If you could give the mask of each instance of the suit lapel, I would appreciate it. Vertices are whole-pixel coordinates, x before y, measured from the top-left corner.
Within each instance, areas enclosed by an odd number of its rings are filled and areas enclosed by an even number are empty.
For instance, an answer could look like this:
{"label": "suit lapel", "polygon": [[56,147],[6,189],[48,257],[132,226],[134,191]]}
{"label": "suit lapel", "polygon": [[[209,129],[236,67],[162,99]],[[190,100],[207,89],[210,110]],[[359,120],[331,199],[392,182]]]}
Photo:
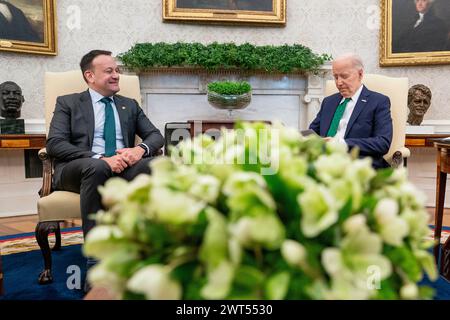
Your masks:
{"label": "suit lapel", "polygon": [[329,112],[325,112],[324,115],[324,122],[322,122],[326,125],[323,127],[324,132],[321,132],[321,136],[326,136],[331,125],[331,123],[337,108],[340,103],[341,99],[342,101],[342,97],[340,94],[336,94],[332,99],[330,102],[331,108]]}
{"label": "suit lapel", "polygon": [[128,115],[129,111],[127,106],[124,101],[119,97],[121,96],[114,96],[114,100],[119,117],[121,128],[123,138],[125,147],[126,148],[130,147],[130,143],[128,137]]}
{"label": "suit lapel", "polygon": [[81,94],[80,102],[81,106],[81,108],[87,127],[89,146],[90,147],[92,147],[95,127],[95,122],[92,101],[88,90],[87,90]]}
{"label": "suit lapel", "polygon": [[369,90],[364,86],[363,87],[363,88],[356,104],[352,113],[348,124],[346,130],[344,137],[345,138],[346,138],[356,120],[368,102],[368,97],[370,94]]}

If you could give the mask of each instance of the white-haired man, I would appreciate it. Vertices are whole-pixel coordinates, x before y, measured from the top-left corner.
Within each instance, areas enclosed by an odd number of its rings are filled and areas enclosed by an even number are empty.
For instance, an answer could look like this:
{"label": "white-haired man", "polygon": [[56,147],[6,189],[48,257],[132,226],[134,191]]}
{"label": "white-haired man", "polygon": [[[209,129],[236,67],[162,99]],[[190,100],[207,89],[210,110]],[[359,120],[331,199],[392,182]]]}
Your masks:
{"label": "white-haired man", "polygon": [[358,146],[361,158],[369,156],[373,159],[372,166],[376,169],[388,167],[388,163],[382,157],[388,152],[392,139],[392,120],[390,110],[390,101],[388,97],[368,89],[362,83],[363,73],[363,63],[360,57],[354,54],[345,54],[335,59],[332,64],[332,70],[336,86],[339,92],[325,98],[315,119],[309,127],[322,137],[335,138],[347,144],[350,149]]}
{"label": "white-haired man", "polygon": [[432,5],[435,0],[413,0],[415,3],[416,15],[408,24],[405,30],[401,35],[398,40],[393,43],[393,53],[410,52],[424,52],[441,51],[446,50],[448,38],[448,28],[443,20],[436,16]]}

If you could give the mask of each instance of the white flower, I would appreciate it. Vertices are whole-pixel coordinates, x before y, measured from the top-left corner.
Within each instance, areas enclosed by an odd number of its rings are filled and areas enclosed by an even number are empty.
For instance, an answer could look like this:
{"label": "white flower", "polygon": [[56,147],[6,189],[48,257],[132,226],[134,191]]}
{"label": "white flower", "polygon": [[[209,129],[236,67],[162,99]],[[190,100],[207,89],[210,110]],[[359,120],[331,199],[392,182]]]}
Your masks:
{"label": "white flower", "polygon": [[120,202],[125,199],[128,195],[128,183],[125,179],[117,177],[113,177],[115,178],[108,179],[104,186],[99,186],[99,192],[102,196],[102,202],[105,207],[111,207],[115,204]]}
{"label": "white flower", "polygon": [[255,217],[244,217],[240,219],[235,223],[230,225],[230,232],[239,242],[242,246],[247,248],[252,247],[255,245],[260,245],[268,249],[276,249],[280,247],[285,237],[285,230],[283,225],[277,216],[272,215],[263,215]]}
{"label": "white flower", "polygon": [[90,269],[87,276],[90,283],[94,286],[99,287],[106,288],[111,291],[112,295],[119,295],[125,287],[126,283],[126,279],[120,278],[117,273],[108,269],[104,263],[98,263]]}
{"label": "white flower", "polygon": [[208,273],[208,283],[203,287],[201,291],[201,295],[206,299],[224,299],[229,293],[234,275],[234,269],[231,263],[223,261],[219,266]]}
{"label": "white flower", "polygon": [[147,299],[156,300],[179,300],[182,296],[182,289],[179,283],[170,278],[169,269],[163,265],[153,264],[138,270],[130,279],[127,284],[127,288],[131,291],[137,293],[141,293],[145,295]]}
{"label": "white flower", "polygon": [[304,247],[298,242],[290,239],[284,241],[281,248],[281,252],[283,257],[290,265],[294,266],[298,266],[305,260],[306,256],[306,251]]}
{"label": "white flower", "polygon": [[343,176],[345,172],[347,167],[351,164],[351,161],[346,154],[335,153],[330,155],[321,155],[315,162],[315,167],[317,172],[317,176],[318,176],[320,180],[327,184],[331,182],[335,179],[339,179]]}
{"label": "white flower", "polygon": [[390,262],[386,257],[382,255],[382,242],[378,235],[371,232],[365,225],[357,230],[353,230],[345,236],[341,243],[340,248],[327,248],[322,251],[322,263],[326,271],[332,277],[332,293],[331,298],[336,299],[366,299],[375,294],[375,288],[371,288],[368,284],[371,268],[375,268],[379,272],[378,276],[380,281],[387,278],[392,273],[392,267]]}
{"label": "white flower", "polygon": [[197,178],[195,183],[190,187],[189,192],[192,195],[213,205],[216,201],[220,191],[219,186],[220,188],[220,181],[212,175],[201,175],[197,177]]}
{"label": "white flower", "polygon": [[124,238],[123,232],[116,226],[99,225],[92,229],[87,235],[83,247],[83,251],[86,256],[90,256],[100,258],[105,258],[107,257],[116,251],[121,242]]}
{"label": "white flower", "polygon": [[177,224],[194,223],[197,219],[199,214],[206,205],[206,203],[192,198],[185,193],[173,191],[167,188],[154,187],[150,192],[150,208],[154,211],[156,219],[162,223]]}
{"label": "white flower", "polygon": [[409,229],[407,222],[398,216],[398,211],[399,209],[398,204],[395,200],[388,198],[380,200],[375,208],[374,212],[377,223],[381,236],[385,242],[391,245],[396,246],[401,246],[403,243],[403,239],[408,235]]}
{"label": "white flower", "polygon": [[400,297],[403,299],[417,299],[419,295],[419,291],[417,285],[413,283],[407,283],[400,288]]}
{"label": "white flower", "polygon": [[366,217],[362,214],[358,214],[350,217],[346,220],[344,222],[343,226],[343,230],[347,233],[351,233],[356,232],[362,228],[368,227],[366,225]]}
{"label": "white flower", "polygon": [[302,212],[300,227],[305,236],[311,238],[317,235],[338,221],[338,212],[335,199],[327,188],[321,185],[309,185],[311,186],[298,196],[297,200],[301,208]]}

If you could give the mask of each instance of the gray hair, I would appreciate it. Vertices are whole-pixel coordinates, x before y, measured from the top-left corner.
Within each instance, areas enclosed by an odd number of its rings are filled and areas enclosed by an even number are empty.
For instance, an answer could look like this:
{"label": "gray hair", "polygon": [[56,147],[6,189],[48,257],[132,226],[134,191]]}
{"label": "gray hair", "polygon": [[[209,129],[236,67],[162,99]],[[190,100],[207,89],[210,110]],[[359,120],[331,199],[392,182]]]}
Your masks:
{"label": "gray hair", "polygon": [[343,60],[350,60],[354,68],[360,70],[364,70],[364,66],[362,58],[358,55],[354,53],[346,53],[339,56],[335,59],[334,58],[333,62]]}

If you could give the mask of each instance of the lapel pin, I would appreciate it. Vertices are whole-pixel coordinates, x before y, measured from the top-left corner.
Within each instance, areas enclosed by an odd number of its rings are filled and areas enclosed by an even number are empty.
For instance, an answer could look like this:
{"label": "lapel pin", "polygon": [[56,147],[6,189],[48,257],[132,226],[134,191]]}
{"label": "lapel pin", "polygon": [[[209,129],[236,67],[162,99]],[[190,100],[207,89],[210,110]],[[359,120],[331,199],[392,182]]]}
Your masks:
{"label": "lapel pin", "polygon": [[366,103],[367,101],[368,100],[362,99],[361,101]]}
{"label": "lapel pin", "polygon": [[122,109],[125,110],[127,108],[124,106],[122,106]]}

